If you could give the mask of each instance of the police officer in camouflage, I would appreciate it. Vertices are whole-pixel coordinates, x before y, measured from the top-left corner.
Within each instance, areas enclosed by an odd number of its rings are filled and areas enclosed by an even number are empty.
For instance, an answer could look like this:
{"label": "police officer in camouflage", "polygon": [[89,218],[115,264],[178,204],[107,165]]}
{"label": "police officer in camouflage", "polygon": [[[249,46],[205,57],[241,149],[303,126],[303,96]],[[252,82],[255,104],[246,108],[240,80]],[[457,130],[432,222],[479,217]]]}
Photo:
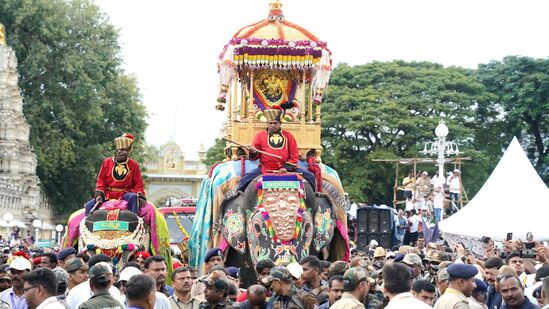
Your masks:
{"label": "police officer in camouflage", "polygon": [[310,309],[315,308],[318,304],[316,299],[312,294],[296,288],[292,282],[292,277],[288,269],[284,266],[276,266],[270,270],[270,275],[262,280],[264,284],[271,284],[273,295],[267,304],[267,309],[287,309],[291,308]]}
{"label": "police officer in camouflage", "polygon": [[93,295],[90,299],[80,305],[78,309],[95,309],[100,308],[121,309],[125,308],[114,297],[110,295],[109,290],[112,284],[112,278],[113,274],[110,265],[105,262],[99,262],[91,267],[89,271],[90,284]]}

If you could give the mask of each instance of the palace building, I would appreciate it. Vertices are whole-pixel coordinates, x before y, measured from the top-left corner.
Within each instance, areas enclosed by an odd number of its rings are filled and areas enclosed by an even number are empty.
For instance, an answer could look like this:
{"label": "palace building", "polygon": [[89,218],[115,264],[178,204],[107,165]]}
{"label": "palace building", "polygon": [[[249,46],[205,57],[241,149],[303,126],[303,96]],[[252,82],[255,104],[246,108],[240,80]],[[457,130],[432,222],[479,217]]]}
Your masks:
{"label": "palace building", "polygon": [[145,184],[147,199],[158,207],[169,206],[176,206],[183,200],[192,200],[198,197],[201,183],[206,176],[207,168],[202,162],[206,155],[206,151],[202,145],[198,153],[198,160],[190,160],[186,158],[184,153],[179,146],[174,141],[170,141],[161,147],[155,159],[145,163],[143,176]]}
{"label": "palace building", "polygon": [[6,235],[3,229],[9,226],[19,226],[21,230],[20,236],[25,237],[24,230],[39,230],[41,239],[50,239],[51,231],[55,230],[53,211],[39,185],[40,181],[36,173],[37,160],[29,141],[30,127],[23,113],[23,101],[18,84],[17,62],[14,50],[6,44],[4,28],[0,23],[0,157],[0,219],[1,235]]}

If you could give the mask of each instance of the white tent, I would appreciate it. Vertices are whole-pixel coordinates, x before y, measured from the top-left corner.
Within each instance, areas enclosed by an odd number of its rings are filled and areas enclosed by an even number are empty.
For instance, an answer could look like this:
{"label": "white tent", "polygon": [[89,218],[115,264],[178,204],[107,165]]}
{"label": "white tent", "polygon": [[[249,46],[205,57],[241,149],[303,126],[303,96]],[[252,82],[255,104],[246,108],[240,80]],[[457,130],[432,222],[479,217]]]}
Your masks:
{"label": "white tent", "polygon": [[536,240],[549,240],[549,190],[532,165],[515,137],[492,173],[481,189],[463,209],[447,219],[440,222],[440,231],[478,238],[488,236],[498,240],[503,240],[508,232],[513,232],[513,239],[525,239],[527,232],[532,232]]}

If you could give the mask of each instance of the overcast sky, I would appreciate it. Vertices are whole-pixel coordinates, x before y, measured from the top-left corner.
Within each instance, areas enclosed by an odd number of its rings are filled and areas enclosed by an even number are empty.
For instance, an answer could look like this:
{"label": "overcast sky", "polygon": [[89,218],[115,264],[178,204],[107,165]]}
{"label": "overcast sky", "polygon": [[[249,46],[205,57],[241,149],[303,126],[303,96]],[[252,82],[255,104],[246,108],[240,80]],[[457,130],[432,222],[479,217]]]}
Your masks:
{"label": "overcast sky", "polygon": [[[380,0],[376,1],[356,0],[284,0],[283,11],[286,19],[307,29],[327,43],[333,54],[334,64],[345,62],[352,65],[399,59],[407,61],[428,61],[471,68],[491,60],[499,60],[508,55],[520,55],[538,58],[549,57],[548,20],[549,1],[470,0],[453,1],[441,0]],[[168,0],[94,0],[119,30],[125,71],[136,76],[149,115],[146,139],[149,144],[161,145],[173,138],[183,149],[189,157],[195,157],[201,143],[208,148],[218,136],[226,114],[214,109],[218,92],[217,58],[223,47],[238,29],[266,18],[268,11],[268,0],[196,1]]]}

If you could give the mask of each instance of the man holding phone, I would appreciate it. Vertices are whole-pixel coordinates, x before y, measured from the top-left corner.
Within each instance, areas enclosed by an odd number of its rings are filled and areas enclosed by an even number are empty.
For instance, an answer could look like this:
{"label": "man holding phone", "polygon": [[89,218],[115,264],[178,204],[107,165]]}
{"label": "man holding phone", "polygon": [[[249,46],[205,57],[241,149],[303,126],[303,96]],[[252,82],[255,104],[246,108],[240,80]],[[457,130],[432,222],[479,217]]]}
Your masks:
{"label": "man holding phone", "polygon": [[523,287],[527,288],[533,286],[535,282],[535,275],[533,274],[528,275],[525,271],[524,263],[523,259],[518,252],[513,252],[508,256],[507,261],[507,265],[512,266],[515,270],[521,283]]}

